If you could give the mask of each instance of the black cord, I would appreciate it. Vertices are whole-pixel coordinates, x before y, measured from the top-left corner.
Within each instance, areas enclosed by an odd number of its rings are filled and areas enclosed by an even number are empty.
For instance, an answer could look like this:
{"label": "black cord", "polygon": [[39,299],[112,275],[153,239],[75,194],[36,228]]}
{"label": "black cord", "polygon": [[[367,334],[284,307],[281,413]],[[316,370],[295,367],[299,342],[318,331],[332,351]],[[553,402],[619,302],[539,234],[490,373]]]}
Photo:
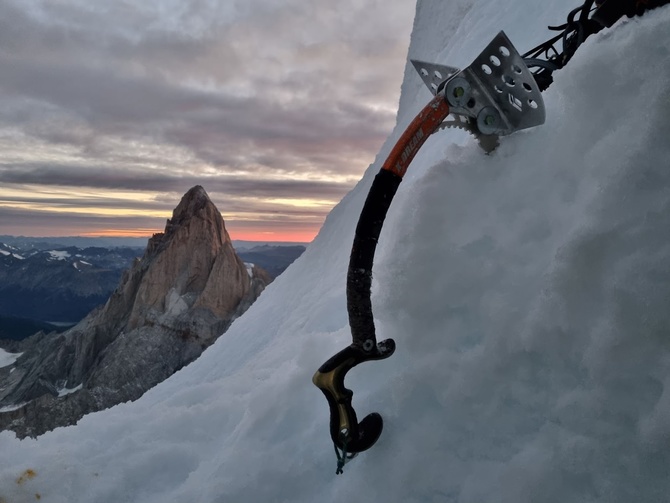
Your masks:
{"label": "black cord", "polygon": [[[600,30],[602,26],[589,18],[593,10],[594,0],[586,0],[582,5],[574,9],[568,14],[566,23],[559,26],[548,26],[549,30],[562,32],[522,55],[526,64],[533,74],[540,90],[544,91],[553,81],[553,72],[564,67],[587,37]],[[556,47],[560,40],[560,48]]]}

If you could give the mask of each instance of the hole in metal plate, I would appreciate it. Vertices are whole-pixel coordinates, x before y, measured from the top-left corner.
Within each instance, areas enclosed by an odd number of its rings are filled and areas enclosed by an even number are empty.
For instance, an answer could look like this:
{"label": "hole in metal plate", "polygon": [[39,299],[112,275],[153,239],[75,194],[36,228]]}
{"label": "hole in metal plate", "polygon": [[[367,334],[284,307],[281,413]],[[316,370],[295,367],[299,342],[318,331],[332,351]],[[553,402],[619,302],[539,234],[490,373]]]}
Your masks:
{"label": "hole in metal plate", "polygon": [[520,112],[522,112],[523,106],[522,101],[517,98],[510,93],[508,96],[509,103],[516,109]]}

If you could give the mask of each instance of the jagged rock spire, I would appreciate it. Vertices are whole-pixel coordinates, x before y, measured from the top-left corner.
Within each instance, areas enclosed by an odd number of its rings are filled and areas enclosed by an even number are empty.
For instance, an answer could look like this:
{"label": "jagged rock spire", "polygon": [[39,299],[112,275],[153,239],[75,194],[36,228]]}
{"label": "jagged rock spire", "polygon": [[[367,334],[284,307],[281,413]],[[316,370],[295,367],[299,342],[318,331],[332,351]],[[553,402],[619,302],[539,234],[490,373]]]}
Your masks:
{"label": "jagged rock spire", "polygon": [[[40,434],[55,427],[73,423],[86,413],[138,398],[147,390],[199,356],[201,352],[223,333],[234,319],[247,309],[271,279],[257,267],[250,272],[235,252],[219,211],[201,186],[195,186],[185,194],[166,224],[165,231],[152,237],[143,256],[124,275],[118,287],[102,309],[92,313],[75,327],[57,337],[43,337],[32,350],[27,350],[23,362],[11,375],[11,381],[0,393],[0,405],[30,402],[17,410],[0,416],[0,429],[11,428],[20,436]],[[78,385],[82,388],[62,399],[55,396],[57,388],[75,389]]]}

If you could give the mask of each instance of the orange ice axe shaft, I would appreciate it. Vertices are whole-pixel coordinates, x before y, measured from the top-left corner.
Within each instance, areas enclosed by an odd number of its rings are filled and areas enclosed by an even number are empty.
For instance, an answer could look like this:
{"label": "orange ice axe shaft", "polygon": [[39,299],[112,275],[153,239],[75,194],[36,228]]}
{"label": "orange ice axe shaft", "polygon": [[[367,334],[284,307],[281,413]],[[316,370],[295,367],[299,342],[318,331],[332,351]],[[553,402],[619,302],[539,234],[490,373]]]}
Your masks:
{"label": "orange ice axe shaft", "polygon": [[386,213],[402,178],[414,157],[430,135],[435,131],[449,113],[449,108],[443,96],[439,95],[431,100],[410,124],[395,145],[374,181],[359,219],[351,255],[347,279],[347,303],[353,342],[322,365],[313,376],[313,382],[324,394],[329,404],[331,414],[330,427],[331,437],[335,446],[343,452],[339,457],[338,474],[349,456],[368,449],[375,443],[382,431],[383,422],[379,413],[370,413],[359,423],[352,405],[353,392],[344,386],[345,375],[351,368],[363,362],[388,358],[395,351],[395,343],[391,338],[377,343],[370,296],[373,256]]}

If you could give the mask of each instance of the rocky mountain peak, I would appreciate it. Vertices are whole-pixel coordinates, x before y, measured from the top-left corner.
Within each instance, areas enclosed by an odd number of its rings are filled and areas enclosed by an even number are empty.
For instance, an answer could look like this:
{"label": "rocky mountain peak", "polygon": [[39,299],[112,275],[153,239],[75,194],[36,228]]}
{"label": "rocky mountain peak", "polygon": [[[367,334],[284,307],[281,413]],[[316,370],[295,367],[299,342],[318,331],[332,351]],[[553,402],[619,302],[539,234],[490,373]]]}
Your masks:
{"label": "rocky mountain peak", "polygon": [[146,257],[150,257],[163,249],[169,241],[180,235],[189,237],[185,240],[190,242],[193,234],[207,233],[212,239],[212,246],[223,246],[229,243],[232,248],[229,235],[225,229],[224,221],[220,213],[202,186],[196,185],[184,194],[180,202],[174,210],[171,218],[167,220],[165,229],[163,233],[154,234],[148,244]]}
{"label": "rocky mountain peak", "polygon": [[194,214],[201,208],[207,205],[214,205],[203,187],[198,184],[187,191],[183,196],[180,202],[175,209],[173,213],[173,218],[177,218],[183,214]]}
{"label": "rocky mountain peak", "polygon": [[[29,402],[16,411],[0,416],[0,430],[9,427],[21,435],[35,435],[59,425],[70,424],[89,411],[108,407],[117,403],[138,398],[142,393],[196,358],[240,315],[250,306],[271,279],[259,268],[246,266],[235,252],[219,211],[201,186],[195,186],[184,195],[166,224],[165,231],[152,237],[142,258],[126,271],[117,288],[102,308],[90,314],[76,326],[56,337],[36,339],[34,347],[27,347],[14,372],[0,372],[0,381],[7,380],[0,388],[0,407]],[[62,389],[76,390],[61,401]]]}
{"label": "rocky mountain peak", "polygon": [[216,216],[221,217],[215,205],[213,204],[204,188],[200,185],[196,185],[190,189],[182,198],[178,206],[174,209],[172,217],[168,222],[168,226],[176,227],[184,224],[194,217],[209,217],[216,221]]}
{"label": "rocky mountain peak", "polygon": [[164,323],[163,318],[190,317],[192,309],[198,309],[221,319],[229,318],[231,312],[252,290],[252,281],[243,262],[235,252],[220,212],[212,202],[202,186],[195,186],[185,194],[173,212],[172,218],[167,220],[164,232],[153,236],[150,240],[143,259],[131,269],[127,283],[121,286],[121,295],[114,294],[105,307],[106,314],[102,316],[112,321],[127,318],[126,329],[133,329],[147,324]]}

